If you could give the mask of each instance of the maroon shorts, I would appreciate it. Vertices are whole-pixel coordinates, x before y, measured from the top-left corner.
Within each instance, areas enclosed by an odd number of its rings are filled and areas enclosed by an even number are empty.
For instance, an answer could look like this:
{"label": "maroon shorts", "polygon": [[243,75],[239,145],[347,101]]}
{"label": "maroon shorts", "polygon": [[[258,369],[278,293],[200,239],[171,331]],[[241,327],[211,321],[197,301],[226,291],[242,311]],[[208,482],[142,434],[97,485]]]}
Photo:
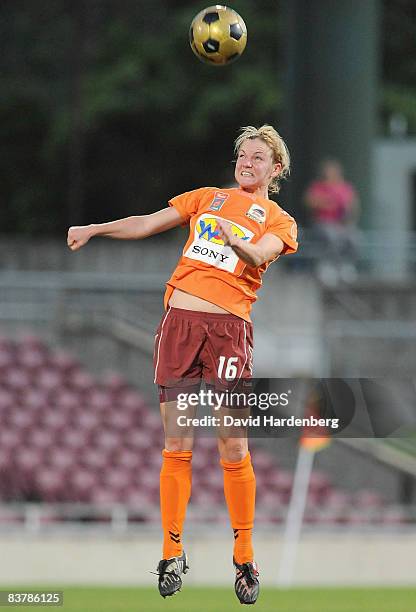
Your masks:
{"label": "maroon shorts", "polygon": [[253,331],[252,324],[234,315],[201,312],[169,307],[158,327],[155,337],[154,355],[155,383],[162,387],[174,388],[199,384],[202,380],[214,384],[218,381],[230,381],[252,377]]}

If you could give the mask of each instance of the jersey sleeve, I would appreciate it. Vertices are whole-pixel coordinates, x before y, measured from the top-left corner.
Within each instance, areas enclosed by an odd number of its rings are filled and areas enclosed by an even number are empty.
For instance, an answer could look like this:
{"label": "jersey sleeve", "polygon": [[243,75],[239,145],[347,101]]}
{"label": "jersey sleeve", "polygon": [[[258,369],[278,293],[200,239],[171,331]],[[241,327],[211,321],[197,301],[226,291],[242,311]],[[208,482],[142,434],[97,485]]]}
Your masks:
{"label": "jersey sleeve", "polygon": [[172,198],[168,202],[169,206],[173,206],[179,213],[183,220],[183,225],[186,225],[189,221],[189,219],[197,213],[200,203],[202,197],[207,190],[207,187],[198,189],[183,193]]}
{"label": "jersey sleeve", "polygon": [[297,233],[297,224],[293,217],[281,209],[278,209],[275,213],[266,229],[266,233],[270,233],[276,235],[283,241],[284,245],[281,255],[294,253],[298,250]]}

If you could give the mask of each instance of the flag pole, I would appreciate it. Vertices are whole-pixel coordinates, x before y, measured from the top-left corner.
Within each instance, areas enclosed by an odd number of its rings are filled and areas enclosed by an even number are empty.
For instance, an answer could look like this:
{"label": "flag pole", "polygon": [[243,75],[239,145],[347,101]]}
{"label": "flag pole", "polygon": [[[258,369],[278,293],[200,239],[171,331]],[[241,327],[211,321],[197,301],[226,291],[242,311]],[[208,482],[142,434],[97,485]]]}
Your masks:
{"label": "flag pole", "polygon": [[289,504],[283,540],[282,554],[279,567],[278,580],[279,586],[291,586],[293,583],[293,578],[298,546],[300,539],[310,480],[315,454],[315,450],[310,450],[300,444],[293,484],[290,502]]}

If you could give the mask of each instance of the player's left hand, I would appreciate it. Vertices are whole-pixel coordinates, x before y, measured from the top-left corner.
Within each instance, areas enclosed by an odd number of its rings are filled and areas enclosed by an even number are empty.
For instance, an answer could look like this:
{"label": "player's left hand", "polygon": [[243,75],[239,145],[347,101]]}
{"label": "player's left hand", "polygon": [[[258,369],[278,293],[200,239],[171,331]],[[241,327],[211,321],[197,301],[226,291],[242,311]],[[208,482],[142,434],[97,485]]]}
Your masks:
{"label": "player's left hand", "polygon": [[236,238],[232,232],[231,225],[228,221],[221,221],[217,220],[216,231],[218,235],[223,241],[225,246],[232,246],[235,244]]}

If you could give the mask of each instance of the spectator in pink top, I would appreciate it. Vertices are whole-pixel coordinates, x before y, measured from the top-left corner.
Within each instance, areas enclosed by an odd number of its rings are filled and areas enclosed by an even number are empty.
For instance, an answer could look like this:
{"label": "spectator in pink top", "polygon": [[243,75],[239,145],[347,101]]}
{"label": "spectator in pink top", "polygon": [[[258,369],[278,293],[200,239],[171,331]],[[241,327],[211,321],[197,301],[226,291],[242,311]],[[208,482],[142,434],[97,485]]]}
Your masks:
{"label": "spectator in pink top", "polygon": [[305,202],[309,210],[315,234],[322,247],[319,252],[317,271],[320,279],[329,284],[336,284],[340,278],[347,282],[353,280],[356,275],[355,262],[357,250],[357,232],[356,225],[359,214],[359,202],[357,194],[353,186],[344,179],[342,167],[338,161],[330,159],[322,162],[320,170],[320,177],[311,183],[305,194]]}

